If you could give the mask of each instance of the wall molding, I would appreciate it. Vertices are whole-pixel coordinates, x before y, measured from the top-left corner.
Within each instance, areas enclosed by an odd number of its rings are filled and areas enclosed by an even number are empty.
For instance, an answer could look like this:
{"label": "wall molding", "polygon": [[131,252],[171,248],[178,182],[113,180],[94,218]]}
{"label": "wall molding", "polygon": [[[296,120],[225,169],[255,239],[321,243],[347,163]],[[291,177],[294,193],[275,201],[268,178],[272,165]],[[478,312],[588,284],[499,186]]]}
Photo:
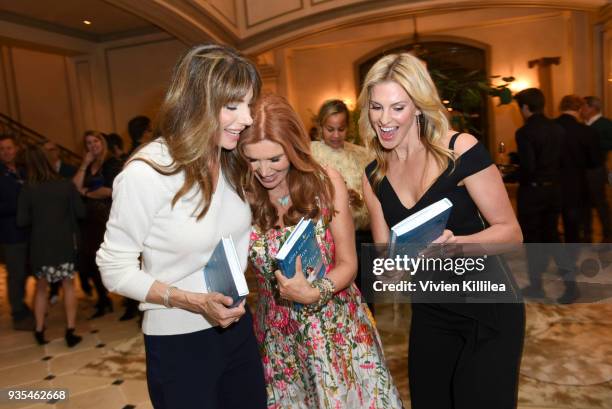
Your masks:
{"label": "wall molding", "polygon": [[553,11],[569,10],[578,11],[596,11],[598,7],[581,2],[573,1],[534,0],[478,1],[467,1],[463,2],[449,1],[445,3],[408,3],[404,0],[378,0],[374,2],[365,2],[340,6],[325,12],[307,15],[296,19],[245,37],[238,43],[238,47],[246,53],[259,53],[283,46],[293,42],[327,32],[339,30],[360,25],[399,20],[416,15],[420,16],[446,14],[453,12],[486,9],[513,8],[549,9]]}
{"label": "wall molding", "polygon": [[209,1],[208,4],[217,12],[222,16],[231,24],[237,29],[239,28],[238,25],[238,14],[236,5],[235,0],[231,0],[232,7],[234,12],[234,17],[232,18],[228,16],[220,9],[213,3]]}
{"label": "wall molding", "polygon": [[[247,5],[248,0],[242,0],[244,5],[244,9],[246,21],[246,25],[247,29],[255,27],[265,23],[282,17],[299,11],[304,10],[304,0],[300,0],[300,5],[293,9],[288,10],[284,12],[258,21],[254,23],[251,23],[248,11],[248,3]],[[275,30],[273,28],[269,30]]]}
{"label": "wall molding", "polygon": [[110,105],[112,126],[115,132],[119,129],[117,125],[117,120],[116,109],[113,92],[112,81],[112,72],[110,68],[109,53],[117,50],[136,47],[165,42],[176,41],[178,40],[175,38],[170,37],[168,38],[148,40],[108,47],[104,49],[104,64],[106,72],[108,92]]}

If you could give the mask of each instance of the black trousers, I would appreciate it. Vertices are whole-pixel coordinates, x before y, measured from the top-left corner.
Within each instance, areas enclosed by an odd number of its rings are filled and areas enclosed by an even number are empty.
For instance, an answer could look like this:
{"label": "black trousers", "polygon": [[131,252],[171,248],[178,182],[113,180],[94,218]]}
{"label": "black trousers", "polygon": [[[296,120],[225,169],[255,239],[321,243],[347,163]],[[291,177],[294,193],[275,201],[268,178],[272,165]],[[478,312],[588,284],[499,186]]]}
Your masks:
{"label": "black trousers", "polygon": [[239,321],[226,329],[216,327],[188,334],[165,336],[153,336],[145,335],[145,342],[148,388],[152,404],[155,409],[266,409],[267,399],[263,368],[252,326],[252,316],[248,311]]}
{"label": "black trousers", "polygon": [[482,308],[495,308],[499,319],[499,328],[493,329],[485,326],[475,319],[458,314],[438,304],[413,304],[412,318],[409,345],[409,379],[412,409],[514,409],[517,403],[519,366],[523,347],[525,319],[523,304],[482,304]]}
{"label": "black trousers", "polygon": [[24,300],[26,293],[25,288],[27,279],[29,274],[27,268],[28,244],[24,241],[23,243],[5,244],[2,246],[7,270],[7,281],[8,297],[11,308],[11,314],[13,321],[19,321],[26,318],[32,314]]}
{"label": "black trousers", "polygon": [[584,234],[586,241],[592,242],[592,221],[591,208],[595,208],[600,219],[602,227],[602,233],[604,241],[612,239],[612,220],[611,211],[606,197],[607,181],[607,172],[603,166],[599,168],[587,170],[588,196],[588,204],[585,208],[584,215]]}
{"label": "black trousers", "polygon": [[[518,220],[522,230],[524,243],[560,243],[560,236],[557,228],[561,207],[561,191],[558,186],[540,187],[520,186],[518,191],[517,200]],[[562,246],[546,246],[528,245],[526,249],[529,279],[531,287],[542,289],[542,273],[546,270],[551,258],[554,260],[564,280],[572,281],[576,262],[576,255],[562,250]]]}

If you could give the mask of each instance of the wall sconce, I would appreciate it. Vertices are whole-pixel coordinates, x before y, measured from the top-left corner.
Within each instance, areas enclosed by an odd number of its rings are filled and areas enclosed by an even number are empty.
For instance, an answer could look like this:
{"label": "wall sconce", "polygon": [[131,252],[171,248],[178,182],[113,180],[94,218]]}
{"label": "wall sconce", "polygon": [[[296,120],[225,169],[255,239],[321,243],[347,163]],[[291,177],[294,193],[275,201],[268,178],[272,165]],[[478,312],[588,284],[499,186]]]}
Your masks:
{"label": "wall sconce", "polygon": [[344,98],[342,100],[350,111],[353,111],[355,108],[355,101],[351,98]]}
{"label": "wall sconce", "polygon": [[511,82],[508,87],[509,87],[512,92],[515,93],[519,92],[523,90],[531,87],[530,83],[527,81],[522,79],[518,79],[516,80]]}

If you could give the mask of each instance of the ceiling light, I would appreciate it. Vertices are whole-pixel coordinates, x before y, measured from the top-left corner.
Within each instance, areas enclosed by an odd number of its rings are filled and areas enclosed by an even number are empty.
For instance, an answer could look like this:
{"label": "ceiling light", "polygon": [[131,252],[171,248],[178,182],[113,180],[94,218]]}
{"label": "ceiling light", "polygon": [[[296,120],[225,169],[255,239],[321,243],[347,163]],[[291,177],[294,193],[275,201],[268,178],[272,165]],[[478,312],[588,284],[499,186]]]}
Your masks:
{"label": "ceiling light", "polygon": [[92,23],[91,21],[87,20],[83,20],[83,23],[86,25],[91,25]]}

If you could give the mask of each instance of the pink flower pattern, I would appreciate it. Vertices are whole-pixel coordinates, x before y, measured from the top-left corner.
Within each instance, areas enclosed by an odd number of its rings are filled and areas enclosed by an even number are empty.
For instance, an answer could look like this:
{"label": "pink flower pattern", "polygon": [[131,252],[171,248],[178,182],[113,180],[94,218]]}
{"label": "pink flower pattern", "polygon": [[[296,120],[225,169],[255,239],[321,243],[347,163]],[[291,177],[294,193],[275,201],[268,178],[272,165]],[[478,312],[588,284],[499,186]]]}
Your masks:
{"label": "pink flower pattern", "polygon": [[[273,229],[263,232],[254,227],[251,233],[250,252],[249,258],[257,277],[259,298],[254,321],[254,330],[258,341],[265,374],[269,409],[294,409],[371,408],[375,409],[392,408],[402,408],[402,403],[385,362],[380,339],[366,304],[361,302],[361,294],[354,284],[336,294],[319,312],[312,314],[294,308],[292,304],[278,297],[274,272],[277,268],[274,258],[282,244],[293,230],[292,226],[287,228]],[[315,230],[328,272],[333,268],[335,248],[330,229],[320,219],[316,225]]]}

